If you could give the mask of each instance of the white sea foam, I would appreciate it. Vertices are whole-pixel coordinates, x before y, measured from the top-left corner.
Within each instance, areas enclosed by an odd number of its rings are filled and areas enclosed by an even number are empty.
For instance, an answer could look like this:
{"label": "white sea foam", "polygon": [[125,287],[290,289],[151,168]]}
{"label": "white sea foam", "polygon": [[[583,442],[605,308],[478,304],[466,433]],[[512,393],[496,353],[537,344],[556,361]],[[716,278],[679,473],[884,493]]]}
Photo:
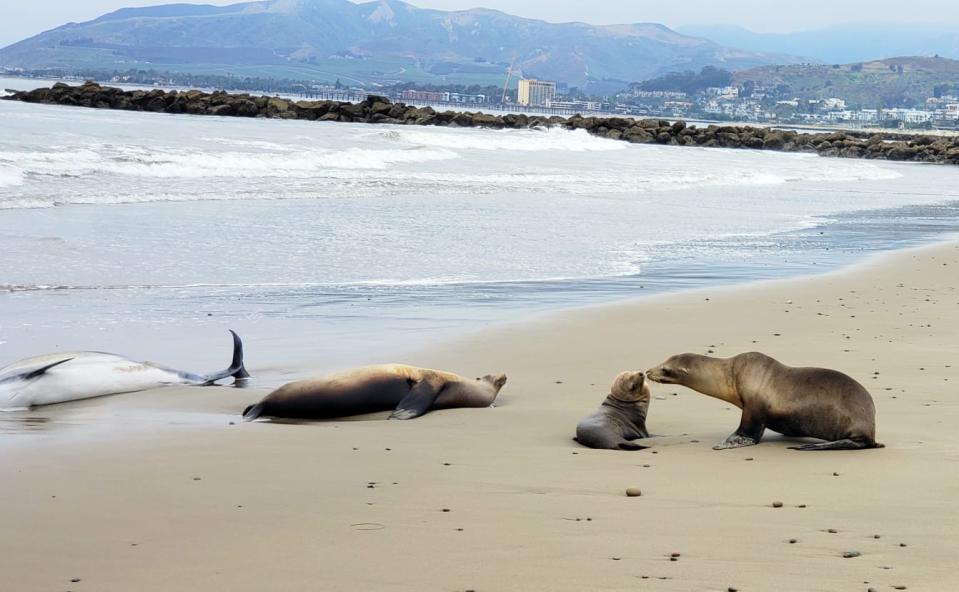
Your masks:
{"label": "white sea foam", "polygon": [[0,188],[9,187],[20,185],[24,182],[24,178],[23,171],[17,167],[0,164]]}
{"label": "white sea foam", "polygon": [[[42,152],[38,151],[5,153],[0,158],[0,184],[20,184],[24,174],[69,177],[81,177],[102,174],[157,178],[199,178],[220,177],[237,178],[282,177],[308,178],[330,169],[361,170],[382,170],[398,164],[412,164],[455,159],[458,154],[442,148],[425,149],[395,149],[379,150],[360,148],[348,148],[344,150],[306,150],[293,153],[251,152],[219,152],[184,149],[180,150],[159,149],[122,145],[57,152]],[[17,165],[22,171],[18,177],[11,165],[3,166],[4,162]],[[15,172],[6,175],[7,169]]]}
{"label": "white sea foam", "polygon": [[543,153],[552,151],[575,152],[606,152],[624,150],[628,148],[628,144],[616,142],[590,135],[584,130],[570,131],[556,128],[545,130],[498,130],[476,129],[436,130],[392,130],[380,133],[387,139],[399,139],[404,141],[429,147],[436,147],[463,150],[537,152]]}

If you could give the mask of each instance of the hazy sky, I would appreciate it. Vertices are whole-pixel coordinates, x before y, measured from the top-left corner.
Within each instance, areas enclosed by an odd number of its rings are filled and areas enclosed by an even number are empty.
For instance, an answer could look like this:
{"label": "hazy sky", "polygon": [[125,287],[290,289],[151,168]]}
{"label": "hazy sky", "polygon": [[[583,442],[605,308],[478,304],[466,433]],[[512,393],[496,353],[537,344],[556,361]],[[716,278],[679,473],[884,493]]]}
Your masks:
{"label": "hazy sky", "polygon": [[[760,1],[736,0],[570,0],[410,0],[415,6],[452,10],[481,6],[498,9],[523,16],[553,21],[577,20],[598,24],[637,22],[659,22],[673,27],[688,24],[736,24],[758,31],[791,31],[815,28],[839,23],[873,21],[952,24],[959,25],[959,14],[954,0],[911,0],[907,3],[884,0],[805,0],[801,2],[768,0]],[[89,20],[117,8],[192,1],[180,0],[0,0],[0,47],[67,22]],[[233,3],[237,0],[210,0],[200,3],[224,5]]]}

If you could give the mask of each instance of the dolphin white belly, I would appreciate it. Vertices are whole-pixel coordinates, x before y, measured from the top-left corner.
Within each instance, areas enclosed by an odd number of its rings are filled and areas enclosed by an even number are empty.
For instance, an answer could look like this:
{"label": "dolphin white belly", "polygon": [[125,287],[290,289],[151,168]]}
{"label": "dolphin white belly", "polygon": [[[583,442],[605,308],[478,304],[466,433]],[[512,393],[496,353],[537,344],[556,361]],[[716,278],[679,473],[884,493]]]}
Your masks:
{"label": "dolphin white belly", "polygon": [[135,361],[118,355],[98,352],[71,352],[43,355],[19,361],[0,369],[0,409],[19,409],[115,394],[126,393],[173,385],[207,385],[231,376],[239,379],[248,378],[243,362],[242,344],[234,332],[234,356],[230,367],[223,371],[208,375],[193,374],[148,363]]}

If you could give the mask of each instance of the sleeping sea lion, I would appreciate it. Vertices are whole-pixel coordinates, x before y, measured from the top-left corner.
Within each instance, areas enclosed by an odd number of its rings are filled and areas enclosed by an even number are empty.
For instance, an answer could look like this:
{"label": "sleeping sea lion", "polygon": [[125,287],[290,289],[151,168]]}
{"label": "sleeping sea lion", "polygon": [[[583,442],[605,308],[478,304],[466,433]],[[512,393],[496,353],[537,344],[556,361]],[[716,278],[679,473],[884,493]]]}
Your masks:
{"label": "sleeping sea lion", "polygon": [[650,401],[650,391],[643,372],[624,372],[617,376],[612,385],[609,394],[596,412],[580,421],[576,428],[576,441],[585,446],[592,448],[620,450],[640,450],[648,447],[632,442],[637,439],[650,437],[644,423]]}
{"label": "sleeping sea lion", "polygon": [[364,414],[393,409],[390,419],[414,419],[433,409],[465,407],[490,407],[507,380],[506,374],[490,375],[471,380],[452,373],[397,364],[359,368],[324,377],[302,380],[284,385],[244,411],[244,420],[252,421],[260,417],[275,417],[309,419],[325,419]]}
{"label": "sleeping sea lion", "polygon": [[724,359],[688,353],[674,356],[647,372],[647,377],[656,382],[681,385],[735,405],[743,410],[739,428],[713,449],[735,448],[759,444],[766,427],[787,436],[819,438],[827,442],[790,447],[799,450],[823,450],[881,448],[875,439],[875,407],[871,396],[863,386],[847,375],[831,369],[789,367],[762,353],[751,352]]}

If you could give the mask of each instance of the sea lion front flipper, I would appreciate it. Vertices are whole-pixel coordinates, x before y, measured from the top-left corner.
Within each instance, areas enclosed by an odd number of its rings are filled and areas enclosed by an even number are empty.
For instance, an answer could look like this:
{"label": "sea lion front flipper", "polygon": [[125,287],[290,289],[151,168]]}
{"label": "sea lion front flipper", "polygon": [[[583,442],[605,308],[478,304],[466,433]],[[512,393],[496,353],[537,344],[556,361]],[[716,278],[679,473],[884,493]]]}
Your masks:
{"label": "sea lion front flipper", "polygon": [[421,380],[414,385],[409,392],[399,403],[389,419],[407,420],[416,418],[426,413],[433,404],[441,389],[441,387],[428,380]]}
{"label": "sea lion front flipper", "polygon": [[744,409],[739,428],[722,442],[713,447],[714,450],[721,450],[745,447],[759,444],[765,431],[765,425],[754,420],[746,409]]}

